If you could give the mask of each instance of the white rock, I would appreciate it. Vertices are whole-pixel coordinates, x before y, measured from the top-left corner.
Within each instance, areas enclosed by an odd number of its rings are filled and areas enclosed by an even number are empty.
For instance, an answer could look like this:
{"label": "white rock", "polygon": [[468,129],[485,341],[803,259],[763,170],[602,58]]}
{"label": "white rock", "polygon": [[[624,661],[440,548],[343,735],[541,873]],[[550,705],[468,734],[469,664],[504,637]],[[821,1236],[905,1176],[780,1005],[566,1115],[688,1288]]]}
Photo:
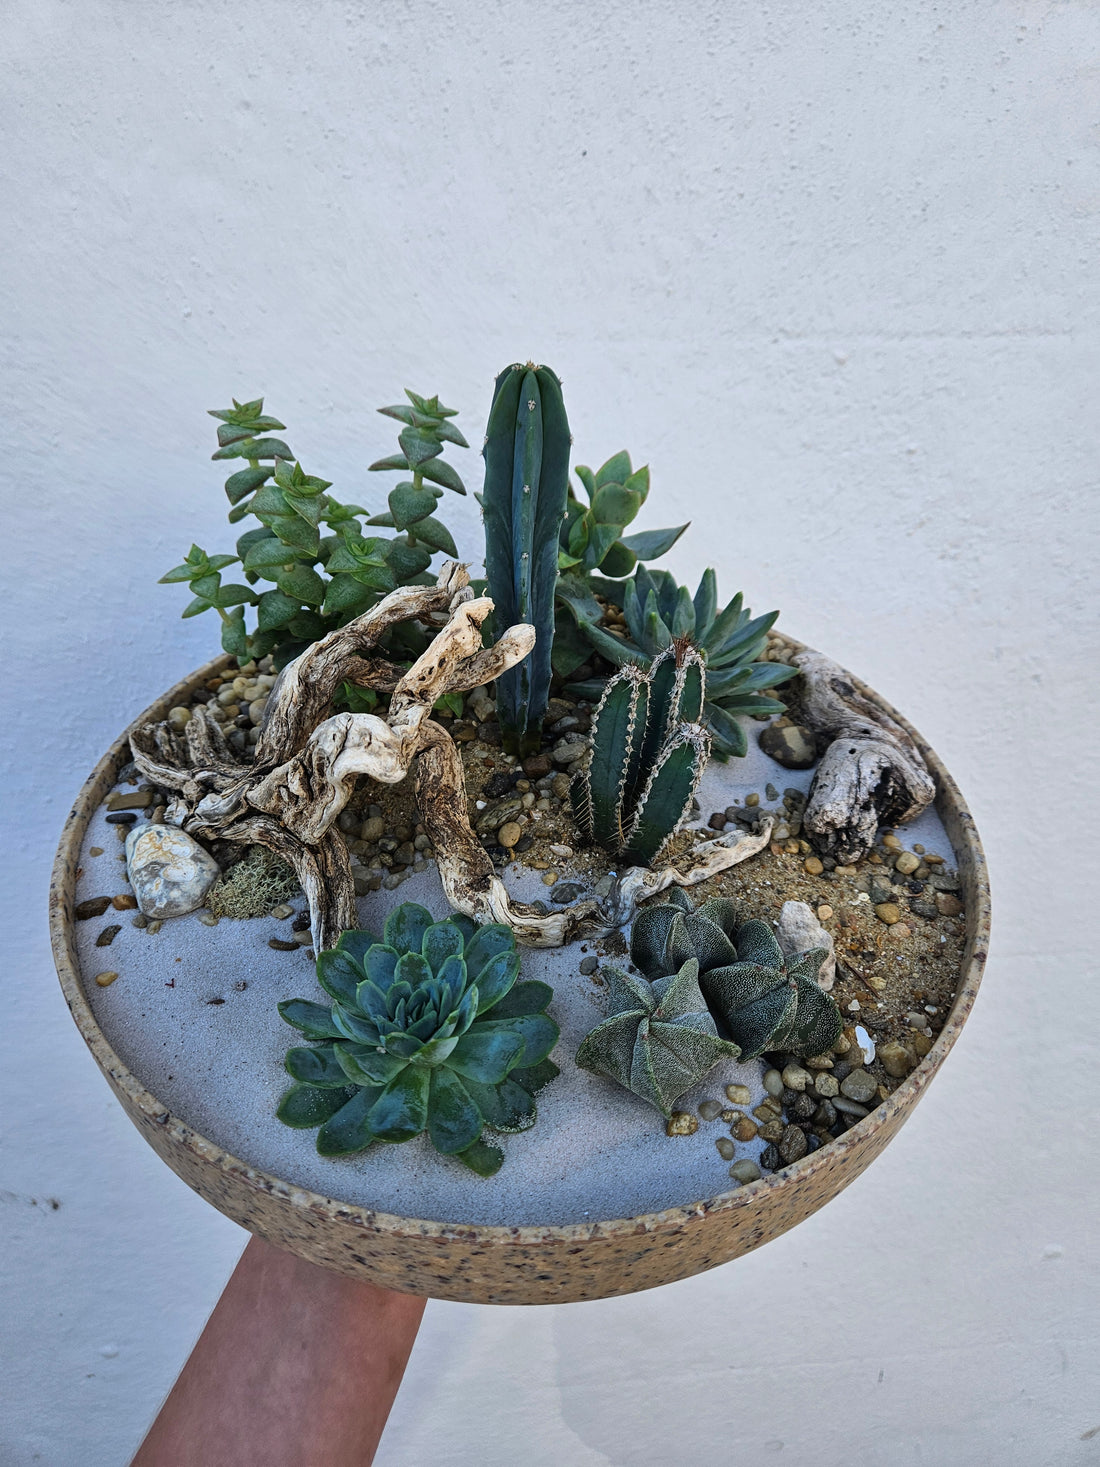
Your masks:
{"label": "white rock", "polygon": [[808,904],[798,901],[787,901],[783,905],[776,931],[776,937],[785,956],[791,957],[814,948],[826,948],[829,954],[821,966],[818,981],[823,991],[829,992],[834,985],[836,968],[833,937],[821,924]]}
{"label": "white rock", "polygon": [[147,917],[157,919],[184,915],[201,907],[211,886],[221,872],[212,856],[188,834],[177,827],[166,824],[138,824],[129,832],[125,846],[128,877],[141,911]]}

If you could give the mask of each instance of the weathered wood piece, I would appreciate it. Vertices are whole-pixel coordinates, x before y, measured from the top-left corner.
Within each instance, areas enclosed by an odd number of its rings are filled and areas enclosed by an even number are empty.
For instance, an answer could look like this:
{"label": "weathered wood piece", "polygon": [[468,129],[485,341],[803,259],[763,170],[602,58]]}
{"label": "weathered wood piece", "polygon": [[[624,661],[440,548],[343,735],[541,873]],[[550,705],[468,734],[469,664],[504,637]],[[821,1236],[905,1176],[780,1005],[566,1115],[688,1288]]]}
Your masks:
{"label": "weathered wood piece", "polygon": [[831,739],[815,774],[803,819],[803,829],[819,849],[843,862],[857,861],[873,847],[880,824],[894,826],[916,818],[935,799],[935,784],[915,744],[902,727],[857,691],[842,668],[811,648],[790,659],[802,674],[798,717],[820,739]]}
{"label": "weathered wood piece", "polygon": [[[461,756],[449,733],[429,715],[443,693],[470,690],[492,681],[531,652],[535,630],[524,623],[509,628],[490,648],[482,647],[482,628],[493,607],[489,597],[473,598],[464,566],[446,562],[435,586],[397,589],[368,612],[314,644],[284,670],[272,691],[252,758],[239,758],[206,708],[197,704],[182,736],[165,724],[146,724],[130,737],[134,760],[147,778],[176,794],[164,818],[200,839],[264,845],[286,860],[296,872],[309,903],[313,941],[317,951],[334,946],[341,931],[356,926],[357,914],[349,854],[335,824],[361,775],[394,784],[414,772],[419,812],[436,853],[443,887],[450,905],[477,920],[509,924],[522,944],[555,947],[584,932],[606,931],[628,919],[638,902],[674,883],[693,885],[740,861],[766,844],[767,836],[716,839],[694,849],[689,870],[628,871],[604,903],[586,898],[555,914],[512,900],[470,825]],[[404,673],[374,651],[385,632],[396,623],[415,618],[440,628],[424,654]],[[332,696],[344,680],[391,693],[387,714],[330,714]]]}

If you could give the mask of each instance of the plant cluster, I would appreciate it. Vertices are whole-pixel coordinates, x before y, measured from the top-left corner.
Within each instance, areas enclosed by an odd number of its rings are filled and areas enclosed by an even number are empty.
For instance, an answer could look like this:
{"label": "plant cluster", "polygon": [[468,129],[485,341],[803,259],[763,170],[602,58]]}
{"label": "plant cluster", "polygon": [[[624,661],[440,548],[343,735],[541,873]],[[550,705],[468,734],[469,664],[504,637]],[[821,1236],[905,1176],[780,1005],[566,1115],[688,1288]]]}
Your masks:
{"label": "plant cluster", "polygon": [[710,740],[698,722],[702,706],[704,667],[699,653],[684,640],[678,640],[655,657],[645,672],[629,663],[608,681],[593,719],[591,756],[587,767],[575,776],[570,791],[574,817],[584,833],[603,848],[614,861],[632,865],[647,864],[657,858],[688,813],[706,760]]}
{"label": "plant cluster", "polygon": [[[251,516],[260,524],[238,537],[235,555],[207,553],[194,544],[182,563],[160,578],[164,583],[188,583],[193,598],[182,614],[186,618],[214,609],[222,620],[222,647],[241,663],[270,654],[280,668],[307,646],[364,611],[398,585],[420,584],[436,550],[456,554],[449,532],[432,514],[441,486],[466,493],[458,474],[439,457],[445,441],[465,446],[465,439],[449,421],[454,411],[408,391],[409,404],[378,410],[405,423],[399,438],[400,453],[371,466],[412,471],[412,481],[399,483],[389,496],[390,513],[375,520],[407,532],[402,538],[363,535],[364,508],[329,496],[330,482],[305,473],[286,442],[269,434],[285,429],[279,420],[263,413],[263,398],[210,412],[219,421],[216,460],[244,461],[225,482],[230,524]],[[222,571],[240,562],[245,581],[223,584]],[[255,609],[255,624],[249,628],[245,610]]]}
{"label": "plant cluster", "polygon": [[808,1056],[829,1050],[844,1025],[835,1001],[815,981],[827,953],[819,947],[787,961],[767,923],[754,919],[740,922],[734,902],[712,898],[696,909],[681,888],[672,888],[668,902],[643,909],[634,921],[629,953],[642,978],[606,966],[612,1013],[582,1041],[576,1063],[612,1078],[668,1115],[671,1105],[723,1057],[754,1059],[766,1051],[778,1050]]}
{"label": "plant cluster", "polygon": [[[705,571],[694,596],[668,572],[639,566],[632,578],[620,584],[600,583],[600,593],[622,609],[629,636],[617,637],[600,625],[604,611],[590,589],[563,578],[558,594],[575,618],[576,626],[591,648],[615,666],[630,664],[645,667],[678,637],[689,639],[704,655],[706,671],[706,690],[702,719],[711,735],[717,758],[742,757],[748,749],[744,731],[734,715],[782,713],[785,705],[761,694],[795,676],[797,670],[784,664],[756,661],[766,644],[767,634],[778,616],[778,611],[753,618],[739,593],[719,611],[716,575],[712,568]],[[590,697],[598,695],[599,683],[574,684],[574,691]]]}
{"label": "plant cluster", "polygon": [[328,1006],[298,999],[279,1004],[280,1015],[312,1043],[289,1051],[284,1065],[296,1083],[283,1095],[277,1114],[285,1124],[300,1128],[318,1128],[317,1150],[326,1157],[360,1152],[376,1141],[397,1145],[426,1132],[435,1150],[458,1159],[481,1176],[493,1175],[504,1161],[501,1149],[483,1140],[483,1131],[520,1132],[536,1123],[535,1094],[559,1073],[548,1057],[560,1033],[545,1011],[553,990],[542,982],[518,982],[519,960],[512,929],[499,924],[480,926],[459,913],[439,923],[419,904],[405,903],[387,916],[382,943],[367,931],[344,932],[335,949],[318,954],[317,979],[333,1002]]}

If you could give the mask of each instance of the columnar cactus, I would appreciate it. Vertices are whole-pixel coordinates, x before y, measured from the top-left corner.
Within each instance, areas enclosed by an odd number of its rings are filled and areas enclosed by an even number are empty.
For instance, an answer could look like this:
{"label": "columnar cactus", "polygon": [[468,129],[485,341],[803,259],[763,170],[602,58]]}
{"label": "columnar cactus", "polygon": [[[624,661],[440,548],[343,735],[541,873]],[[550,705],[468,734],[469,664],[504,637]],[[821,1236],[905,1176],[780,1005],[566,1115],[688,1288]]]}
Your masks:
{"label": "columnar cactus", "polygon": [[648,980],[679,970],[690,957],[699,961],[699,985],[720,1030],[740,1046],[743,1059],[754,1059],[765,1051],[779,1050],[810,1056],[828,1050],[842,1031],[843,1020],[834,1000],[819,987],[815,979],[828,952],[820,947],[786,960],[768,924],[754,918],[740,923],[734,902],[712,898],[696,910],[683,890],[675,888],[666,903],[644,909],[636,918],[631,937],[631,957]]}
{"label": "columnar cactus", "polygon": [[319,1129],[317,1151],[334,1157],[360,1151],[377,1141],[400,1144],[426,1131],[434,1147],[486,1177],[500,1168],[504,1153],[481,1139],[484,1127],[507,1133],[528,1129],[536,1121],[535,1093],[559,1073],[548,1057],[560,1034],[557,1024],[544,1013],[553,990],[542,982],[516,983],[520,963],[511,929],[497,924],[482,926],[459,914],[437,923],[423,906],[407,902],[388,915],[382,944],[366,931],[343,932],[335,950],[320,952],[317,964],[318,981],[333,1000],[331,1007],[303,1000],[279,1003],[280,1015],[314,1044],[289,1050],[284,1066],[297,1083],[283,1095],[277,1114],[286,1125]]}
{"label": "columnar cactus", "polygon": [[720,1037],[700,990],[698,961],[691,957],[675,972],[652,983],[613,967],[603,969],[609,988],[611,1015],[584,1038],[575,1059],[580,1067],[609,1076],[669,1117],[673,1103],[722,1059],[739,1057],[738,1045]]}
{"label": "columnar cactus", "polygon": [[698,722],[703,696],[703,663],[698,653],[685,642],[677,641],[651,663],[645,672],[629,664],[608,681],[593,721],[592,750],[589,766],[575,777],[570,791],[574,815],[582,830],[615,860],[636,866],[655,860],[687,815],[709,751],[708,737]]}
{"label": "columnar cactus", "polygon": [[497,378],[484,447],[485,483],[480,500],[484,514],[488,592],[493,599],[498,629],[522,622],[535,626],[537,642],[526,659],[497,679],[497,702],[503,744],[507,752],[523,755],[539,751],[541,724],[549,698],[559,531],[566,509],[571,438],[558,377],[548,368],[530,364],[510,366]]}

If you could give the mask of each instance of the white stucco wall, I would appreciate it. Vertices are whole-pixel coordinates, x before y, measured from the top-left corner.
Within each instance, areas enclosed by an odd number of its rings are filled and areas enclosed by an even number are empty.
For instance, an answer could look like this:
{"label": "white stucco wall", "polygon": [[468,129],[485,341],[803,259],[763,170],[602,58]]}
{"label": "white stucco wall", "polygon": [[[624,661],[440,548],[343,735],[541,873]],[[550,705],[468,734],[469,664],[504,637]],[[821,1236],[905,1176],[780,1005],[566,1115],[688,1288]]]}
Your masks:
{"label": "white stucco wall", "polygon": [[[617,3],[177,3],[165,6],[11,0],[0,28],[0,253],[6,808],[0,1156],[0,1463],[108,1467],[127,1461],[211,1308],[245,1238],[159,1164],[116,1107],[64,1010],[44,932],[48,866],[68,803],[107,742],[155,694],[212,653],[212,625],[178,620],[182,593],[153,583],[193,539],[213,551],[229,541],[206,407],[263,392],[307,466],[353,498],[383,494],[363,470],[390,442],[373,408],[409,385],[454,402],[475,442],[501,365],[531,355],[562,373],[581,462],[627,447],[653,467],[652,525],[695,519],[669,563],[687,579],[715,560],[727,595],[738,589],[875,684],[935,743],[972,803],[995,877],[995,936],[986,985],[966,1034],[905,1132],[863,1179],[816,1217],[759,1253],[684,1284],[620,1301],[528,1311],[432,1304],[378,1459],[383,1466],[680,1467],[699,1461],[877,1467],[1029,1467],[1100,1462],[1096,1366],[1098,995],[1095,949],[1097,430],[1100,7],[1089,3]],[[472,549],[476,521],[446,503]]]}

